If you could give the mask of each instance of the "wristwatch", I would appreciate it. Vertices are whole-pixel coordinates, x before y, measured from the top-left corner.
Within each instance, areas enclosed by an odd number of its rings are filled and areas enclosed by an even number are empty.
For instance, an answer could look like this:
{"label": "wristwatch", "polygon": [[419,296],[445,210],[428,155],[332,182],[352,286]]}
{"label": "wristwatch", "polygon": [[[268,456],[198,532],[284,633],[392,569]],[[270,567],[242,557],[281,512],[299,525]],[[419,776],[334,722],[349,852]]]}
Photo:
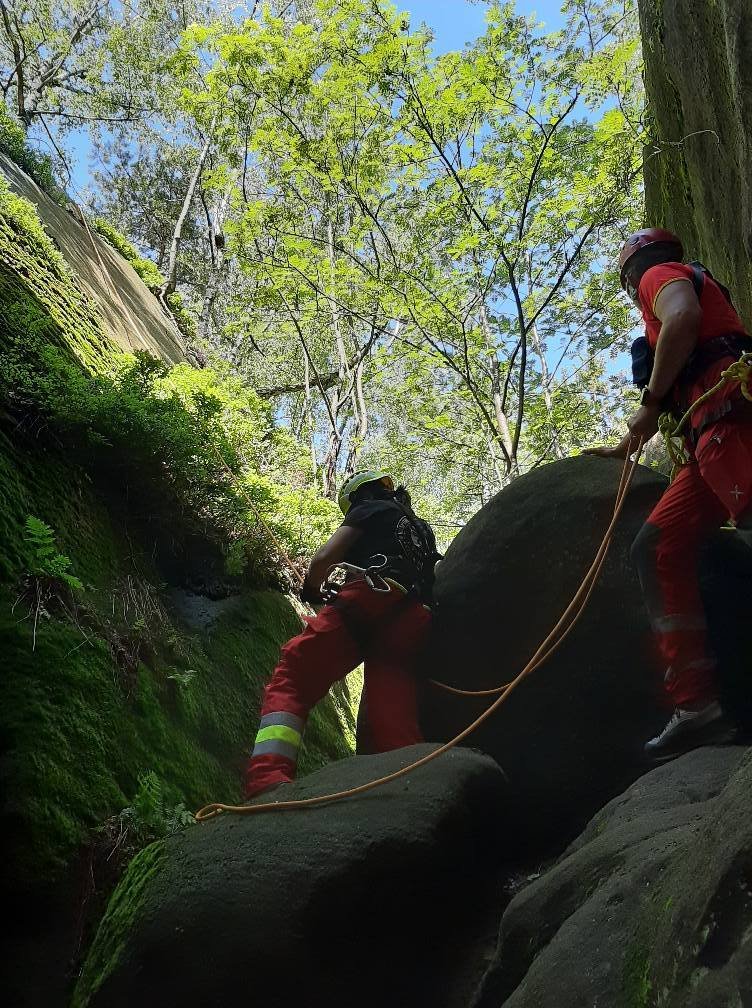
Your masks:
{"label": "wristwatch", "polygon": [[663,401],[654,395],[647,386],[642,391],[640,402],[641,406],[650,407],[660,407],[662,402]]}

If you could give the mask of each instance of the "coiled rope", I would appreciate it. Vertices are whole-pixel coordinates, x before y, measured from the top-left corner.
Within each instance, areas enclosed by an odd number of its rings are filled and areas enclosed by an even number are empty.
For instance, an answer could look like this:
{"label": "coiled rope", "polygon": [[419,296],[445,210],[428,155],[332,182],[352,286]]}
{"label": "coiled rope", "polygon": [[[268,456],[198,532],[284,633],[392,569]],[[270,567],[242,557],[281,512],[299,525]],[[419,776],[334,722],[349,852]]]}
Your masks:
{"label": "coiled rope", "polygon": [[698,398],[687,410],[678,422],[674,424],[672,414],[664,413],[659,419],[659,431],[664,438],[668,454],[672,464],[671,480],[673,481],[679,469],[688,463],[689,455],[679,439],[682,429],[697,409],[710,399],[728,383],[738,382],[743,397],[752,404],[752,391],[749,386],[752,381],[752,352],[744,352],[741,357],[722,372],[717,383]]}
{"label": "coiled rope", "polygon": [[633,462],[631,450],[627,453],[622,470],[613,513],[594,560],[571,601],[557,623],[519,674],[507,684],[496,689],[502,692],[491,705],[455,737],[432,752],[401,769],[374,780],[346,790],[310,798],[248,805],[208,804],[195,813],[196,822],[205,822],[225,813],[237,815],[251,815],[274,811],[285,811],[318,806],[362,794],[402,777],[437,758],[459,744],[498,709],[524,679],[537,669],[550,657],[572,629],[585,609],[602,566],[635,474],[643,447],[643,438],[637,441]]}

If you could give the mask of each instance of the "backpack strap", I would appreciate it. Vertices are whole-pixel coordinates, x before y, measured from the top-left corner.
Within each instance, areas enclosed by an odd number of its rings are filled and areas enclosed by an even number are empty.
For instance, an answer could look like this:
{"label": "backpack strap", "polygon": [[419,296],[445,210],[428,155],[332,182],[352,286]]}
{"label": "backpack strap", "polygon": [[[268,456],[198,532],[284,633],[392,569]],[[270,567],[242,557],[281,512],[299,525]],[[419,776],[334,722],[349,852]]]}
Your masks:
{"label": "backpack strap", "polygon": [[692,272],[692,282],[695,293],[699,301],[704,287],[706,274],[704,270],[696,263],[693,262],[688,264]]}

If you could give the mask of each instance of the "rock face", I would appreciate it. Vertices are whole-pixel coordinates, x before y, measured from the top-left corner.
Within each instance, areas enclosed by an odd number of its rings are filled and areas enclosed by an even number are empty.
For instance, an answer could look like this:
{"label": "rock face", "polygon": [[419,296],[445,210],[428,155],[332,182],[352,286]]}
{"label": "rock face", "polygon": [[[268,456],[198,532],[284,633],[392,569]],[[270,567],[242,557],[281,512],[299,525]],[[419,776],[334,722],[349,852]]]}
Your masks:
{"label": "rock face", "polygon": [[[579,831],[596,810],[645,770],[641,746],[667,719],[660,692],[660,669],[629,550],[633,538],[666,484],[655,472],[641,467],[637,474],[597,586],[581,619],[561,648],[510,697],[506,704],[470,737],[470,742],[493,755],[508,775],[516,841],[522,854],[561,848]],[[518,479],[483,508],[458,535],[438,569],[436,631],[429,667],[431,677],[472,690],[507,682],[521,670],[556,623],[592,561],[612,514],[621,463],[581,456],[542,467]],[[428,687],[425,722],[427,738],[451,738],[491,702],[453,696]],[[750,563],[731,584],[735,592],[723,591],[727,557],[735,544],[729,535],[717,548],[713,587],[716,609],[722,610],[727,624],[740,630],[748,623]],[[727,633],[726,650],[741,652]],[[738,587],[746,579],[746,593]]]}
{"label": "rock face", "polygon": [[752,820],[749,813],[752,788],[752,752],[741,747],[699,750],[647,775],[597,815],[562,859],[512,898],[502,920],[496,960],[485,979],[472,1008],[580,1008],[594,1006],[633,1008],[712,1008],[752,1004]]}
{"label": "rock face", "polygon": [[[663,478],[644,468],[639,469],[598,584],[582,618],[562,647],[510,697],[503,707],[471,737],[471,743],[494,755],[508,776],[520,849],[567,843],[605,801],[621,791],[640,771],[641,745],[665,717],[658,705],[658,671],[637,578],[629,556],[630,545],[648,512],[665,487]],[[609,460],[581,456],[542,467],[513,482],[480,511],[456,537],[438,571],[436,632],[430,673],[439,680],[470,689],[487,688],[508,681],[521,670],[559,618],[593,560],[612,513],[622,464]],[[432,689],[427,696],[426,729],[428,738],[452,737],[490,702],[458,697]]]}
{"label": "rock face", "polygon": [[184,340],[172,319],[162,310],[158,301],[129,264],[111,246],[86,227],[81,218],[66,211],[47,195],[13,162],[0,155],[0,170],[14,191],[34,204],[47,231],[62,254],[83,292],[94,301],[102,313],[108,334],[124,351],[145,350],[172,365],[186,360]]}
{"label": "rock face", "polygon": [[[75,1008],[154,1008],[166,1005],[196,1008],[252,1003],[274,1008],[303,1004],[311,1008],[398,1005],[467,1005],[493,949],[497,929],[502,841],[503,776],[490,758],[458,748],[408,776],[363,796],[318,808],[248,817],[225,816],[146,849],[135,859],[112,900],[87,961],[74,998]],[[432,747],[421,745],[382,755],[346,759],[273,793],[273,799],[302,798],[348,788],[387,773],[425,754]]]}
{"label": "rock face", "polygon": [[738,0],[668,0],[639,0],[648,106],[654,141],[645,153],[646,219],[653,225],[668,227],[682,235],[690,257],[702,259],[730,288],[746,322],[752,325],[752,128],[752,5]]}

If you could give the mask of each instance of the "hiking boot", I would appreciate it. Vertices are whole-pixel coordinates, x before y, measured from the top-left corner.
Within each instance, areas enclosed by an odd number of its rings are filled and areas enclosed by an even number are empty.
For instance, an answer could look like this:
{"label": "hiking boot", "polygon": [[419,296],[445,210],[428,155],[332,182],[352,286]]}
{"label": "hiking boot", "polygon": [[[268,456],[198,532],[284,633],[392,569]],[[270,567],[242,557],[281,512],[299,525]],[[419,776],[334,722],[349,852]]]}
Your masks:
{"label": "hiking boot", "polygon": [[689,710],[677,707],[667,725],[660,734],[646,743],[644,749],[646,756],[657,763],[672,759],[701,746],[726,744],[734,740],[737,730],[727,719],[718,701],[714,701],[698,711]]}

